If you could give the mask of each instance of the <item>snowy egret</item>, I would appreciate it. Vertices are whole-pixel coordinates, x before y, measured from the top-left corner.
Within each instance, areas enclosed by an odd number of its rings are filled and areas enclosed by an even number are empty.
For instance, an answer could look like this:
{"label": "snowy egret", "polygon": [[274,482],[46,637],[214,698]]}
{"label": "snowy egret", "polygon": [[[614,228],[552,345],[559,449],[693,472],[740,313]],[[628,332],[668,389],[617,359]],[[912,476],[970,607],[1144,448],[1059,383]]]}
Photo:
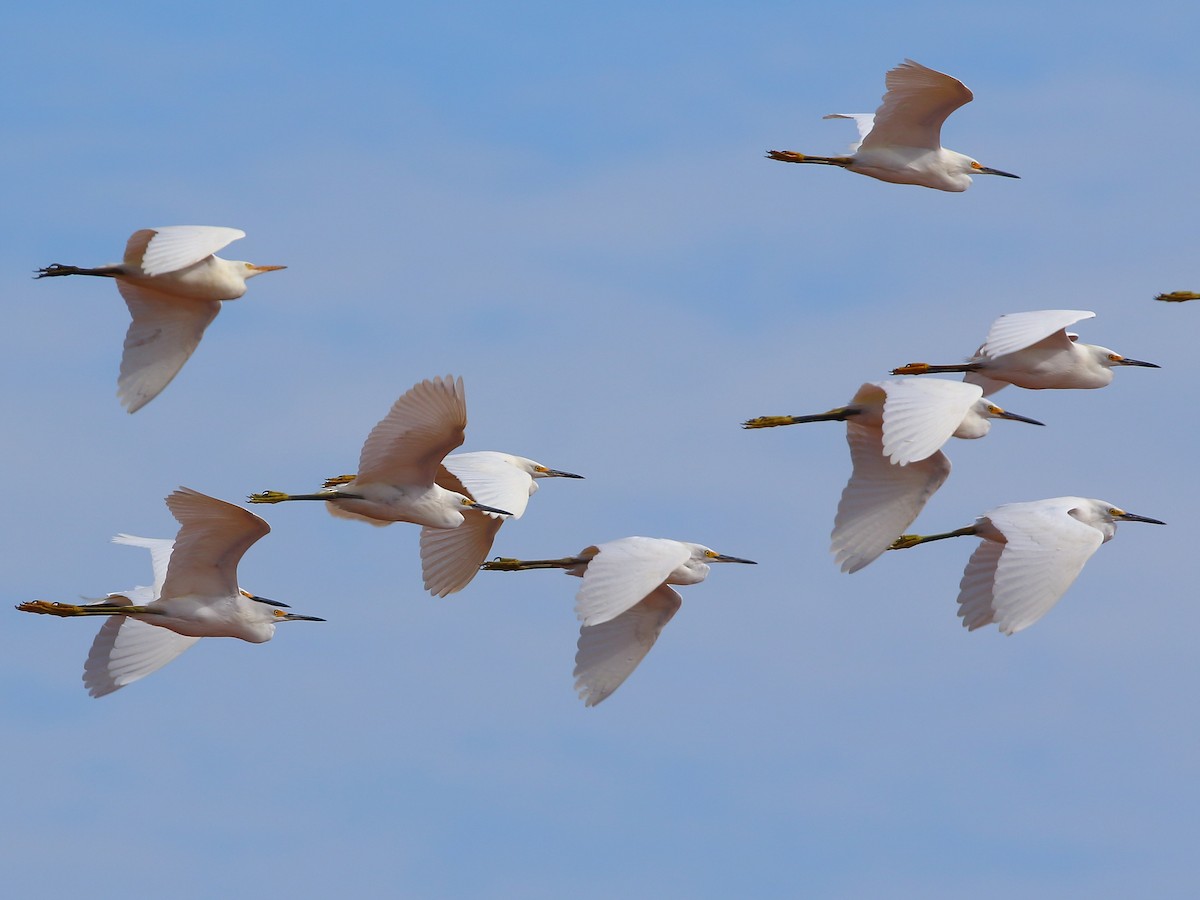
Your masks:
{"label": "snowy egret", "polygon": [[984,539],[969,560],[960,583],[958,614],[969,631],[993,623],[1005,634],[1012,634],[1029,626],[1046,614],[1076,579],[1087,561],[1102,544],[1114,538],[1117,520],[1163,525],[1162,521],[1127,512],[1105,501],[1070,496],[1001,505],[985,513],[972,525],[950,532],[926,536],[904,534],[894,544],[892,549],[906,549],[918,544],[971,534]]}
{"label": "snowy egret", "polygon": [[918,185],[951,192],[965,191],[971,185],[973,175],[995,175],[1012,178],[1020,177],[1010,173],[986,167],[971,158],[941,146],[941,127],[950,114],[973,99],[973,93],[957,79],[907,59],[886,73],[886,92],[876,113],[832,114],[824,117],[853,119],[859,132],[859,142],[851,147],[849,156],[819,157],[788,151],[768,151],[768,157],[779,161],[837,166],[887,182]]}
{"label": "snowy egret", "polygon": [[1164,293],[1156,295],[1155,299],[1159,301],[1168,302],[1185,302],[1200,299],[1200,293],[1189,291],[1173,291],[1175,292]]}
{"label": "snowy egret", "polygon": [[97,603],[77,605],[35,600],[17,606],[22,611],[60,616],[110,616],[95,638],[85,666],[83,680],[92,697],[104,696],[157,670],[204,637],[231,637],[255,643],[270,641],[279,622],[325,620],[286,612],[287,605],[242,592],[237,585],[237,565],[248,548],[270,531],[268,524],[248,511],[182,486],[165,499],[168,507],[181,526],[174,541],[118,535],[114,542],[147,548],[151,553],[155,584],[109,595]]}
{"label": "snowy egret", "polygon": [[447,454],[464,442],[466,419],[465,393],[462,379],[449,376],[423,380],[397,399],[388,414],[371,431],[362,447],[357,475],[331,478],[323,490],[314,494],[289,494],[272,490],[250,495],[250,503],[274,503],[296,500],[327,500],[327,507],[334,516],[356,519],[381,527],[398,521],[445,529],[462,526],[465,512],[474,510],[506,516],[511,514],[507,510],[484,505],[456,490],[448,490],[437,483],[438,470]]}
{"label": "snowy egret", "polygon": [[72,275],[113,277],[133,319],[126,334],[118,384],[118,397],[129,413],[135,412],[163,391],[187,361],[220,309],[220,302],[239,298],[246,292],[246,280],[262,273],[287,268],[276,264],[266,266],[218,258],[214,253],[246,234],[239,229],[209,226],[169,226],[137,230],[127,241],[123,262],[90,268],[53,264],[38,271],[37,278]]}
{"label": "snowy egret", "polygon": [[964,380],[981,386],[985,395],[989,395],[1010,384],[1029,389],[1092,389],[1107,386],[1113,379],[1113,367],[1124,366],[1159,368],[1156,364],[1125,357],[1106,347],[1081,343],[1076,335],[1065,330],[1068,325],[1095,316],[1095,312],[1078,310],[1039,310],[1002,315],[993,323],[984,342],[973,357],[963,364],[939,365],[913,363],[891,370],[893,375],[920,375],[930,373],[966,373]]}
{"label": "snowy egret", "polygon": [[[547,467],[531,459],[494,451],[475,451],[449,455],[443,461],[436,480],[441,487],[468,496],[477,501],[508,510],[512,518],[521,518],[529,500],[538,489],[537,479],[558,477],[580,480],[583,476]],[[492,511],[471,509],[464,512],[465,522],[457,529],[422,527],[420,542],[424,587],[434,595],[443,597],[463,589],[475,576],[490,552],[494,539],[505,519],[504,515]]]}
{"label": "snowy egret", "polygon": [[952,465],[940,448],[951,436],[977,440],[989,432],[993,417],[1039,425],[1043,423],[1004,410],[982,398],[982,389],[975,385],[936,379],[888,381],[863,384],[849,405],[811,416],[764,416],[744,422],[744,428],[760,428],[819,421],[846,421],[853,472],[842,493],[832,535],[831,551],[842,571],[853,573],[877,559],[912,522],[949,475]]}
{"label": "snowy egret", "polygon": [[575,687],[586,706],[594,706],[610,696],[638,666],[682,603],[678,593],[668,585],[697,584],[707,577],[711,563],[756,564],[750,560],[724,555],[698,544],[665,539],[632,536],[587,547],[574,558],[526,561],[502,558],[483,564],[482,569],[508,571],[541,568],[559,568],[584,579],[576,598],[576,614],[582,622],[576,653]]}

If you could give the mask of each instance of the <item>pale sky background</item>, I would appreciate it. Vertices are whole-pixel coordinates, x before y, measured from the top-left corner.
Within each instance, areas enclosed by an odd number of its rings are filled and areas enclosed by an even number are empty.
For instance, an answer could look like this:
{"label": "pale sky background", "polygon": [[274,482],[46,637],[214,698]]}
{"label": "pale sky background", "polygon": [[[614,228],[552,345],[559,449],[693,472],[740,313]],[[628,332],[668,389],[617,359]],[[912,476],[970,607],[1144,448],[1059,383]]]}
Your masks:
{"label": "pale sky background", "polygon": [[[283,625],[269,645],[209,639],[151,677],[99,701],[87,697],[79,678],[97,623],[6,613],[0,636],[2,879],[10,896],[564,897],[1095,898],[1196,896],[1198,829],[1194,387],[1200,304],[1155,304],[1157,291],[1200,288],[1196,232],[1200,12],[1184,3],[870,3],[847,4],[486,4],[392,5],[53,3],[6,12],[0,35],[7,220],[0,269],[9,333],[1,359],[7,600],[72,600],[149,582],[149,554],[108,543],[116,532],[173,537],[163,498],[181,483],[232,502],[263,488],[302,491],[355,466],[363,438],[399,394],[424,377],[463,375],[470,415],[466,448],[512,451],[588,478],[545,483],[525,518],[502,529],[496,553],[542,558],[630,534],[683,538],[757,561],[682,590],[685,605],[640,669],[602,706],[586,710],[572,691],[575,580],[553,572],[483,573],[462,594],[436,601],[421,589],[415,525],[373,530],[304,504],[257,508],[275,529],[243,561],[242,584],[328,623]],[[961,629],[953,600],[973,539],[888,555],[853,577],[839,574],[826,547],[849,462],[841,425],[742,432],[747,416],[824,411],[908,360],[955,361],[973,350],[998,314],[1045,307],[1093,309],[1081,337],[1164,368],[1121,370],[1102,392],[1002,392],[998,402],[1049,427],[999,422],[986,440],[948,446],[955,473],[918,520],[917,531],[954,529],[998,503],[1080,493],[1167,521],[1168,528],[1124,524],[1044,621],[1013,637]],[[290,268],[258,279],[220,315],[175,383],[133,417],[114,398],[126,310],[111,283],[29,279],[36,266],[112,262],[137,227],[191,223],[236,226],[249,234],[224,255]],[[945,128],[945,144],[1023,179],[980,178],[962,195],[764,160],[767,148],[840,153],[854,129],[822,114],[874,110],[888,69],[907,56],[961,78],[977,95]]]}

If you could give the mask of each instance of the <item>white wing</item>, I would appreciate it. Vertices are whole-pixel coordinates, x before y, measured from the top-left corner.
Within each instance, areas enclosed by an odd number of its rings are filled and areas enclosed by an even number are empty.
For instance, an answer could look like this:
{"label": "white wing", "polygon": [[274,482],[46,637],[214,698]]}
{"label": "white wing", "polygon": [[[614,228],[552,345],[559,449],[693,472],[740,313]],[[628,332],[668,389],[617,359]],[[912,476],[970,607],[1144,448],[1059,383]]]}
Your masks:
{"label": "white wing", "polygon": [[1104,541],[1102,532],[1070,516],[1070,510],[1079,504],[1079,498],[1068,497],[1025,503],[1007,504],[988,512],[985,517],[1007,538],[999,553],[981,547],[972,555],[960,584],[959,604],[965,627],[973,629],[994,621],[1003,633],[1012,634],[1029,626],[1045,615],[1075,580],[1086,562]]}
{"label": "white wing", "polygon": [[629,610],[601,624],[581,626],[575,661],[575,687],[586,706],[594,706],[612,694],[636,668],[656,642],[663,628],[680,608],[681,601],[677,592],[664,583]]}
{"label": "white wing", "polygon": [[576,613],[586,626],[594,626],[613,619],[632,607],[664,583],[673,571],[691,557],[691,549],[683,543],[667,539],[629,537],[597,545],[598,552],[590,561],[583,575],[583,581],[576,598]]}
{"label": "white wing", "polygon": [[139,266],[144,274],[152,276],[181,270],[206,258],[236,240],[245,237],[245,232],[234,228],[210,226],[167,226],[136,231],[128,240],[125,253],[125,263]]}
{"label": "white wing", "polygon": [[1065,332],[1067,326],[1079,321],[1094,317],[1095,312],[1078,310],[1041,310],[1007,314],[998,318],[991,326],[978,355],[996,357],[1024,349],[1053,336],[1056,342],[1060,342],[1065,346],[1070,342]]}
{"label": "white wing", "polygon": [[177,298],[159,291],[119,279],[116,286],[127,303],[132,319],[125,340],[118,384],[118,397],[130,413],[135,412],[159,394],[172,380],[196,348],[205,330],[220,311],[220,302]]}
{"label": "white wing", "polygon": [[435,596],[443,597],[463,589],[473,579],[490,552],[495,536],[503,523],[503,518],[473,510],[463,510],[464,520],[460,526],[450,529],[422,527],[420,539],[420,549],[424,587]]}
{"label": "white wing", "polygon": [[357,475],[357,480],[395,484],[432,485],[445,456],[463,443],[466,424],[465,394],[462,379],[446,376],[420,382],[400,397],[385,417],[372,430],[362,448]]}
{"label": "white wing", "polygon": [[852,154],[856,152],[873,128],[875,117],[874,113],[864,113],[846,114],[826,114],[823,119],[850,119],[854,121],[858,132],[858,140],[850,145],[848,153]]}
{"label": "white wing", "polygon": [[104,696],[155,671],[174,659],[201,638],[190,637],[125,616],[113,616],[106,621],[95,638],[84,667],[83,681],[90,695],[94,697]]}
{"label": "white wing", "polygon": [[842,571],[852,573],[866,566],[889,548],[892,543],[915,519],[931,496],[945,481],[951,470],[949,459],[939,451],[924,459],[901,466],[893,464],[884,456],[880,430],[847,422],[847,440],[850,447],[853,471],[840,500],[832,534],[831,549]]}
{"label": "white wing", "polygon": [[937,150],[941,145],[940,130],[944,121],[952,112],[973,99],[973,93],[957,79],[908,59],[887,73],[885,80],[887,90],[875,114],[874,127],[863,141],[863,148],[899,146]]}
{"label": "white wing", "polygon": [[228,598],[238,594],[237,566],[247,549],[271,530],[266,522],[243,508],[210,497],[182,486],[166,498],[167,506],[181,526],[175,540],[175,545],[162,589],[163,599],[194,595],[201,597]]}
{"label": "white wing", "polygon": [[153,589],[154,595],[153,599],[157,599],[161,594],[173,548],[175,543],[173,539],[152,539],[122,533],[115,536],[111,541],[120,544],[145,548],[151,552],[154,580]]}
{"label": "white wing", "polygon": [[531,475],[509,462],[506,454],[493,451],[477,451],[448,455],[441,464],[458,479],[466,491],[439,482],[443,487],[469,494],[476,502],[511,512],[514,518],[520,518],[537,486]]}
{"label": "white wing", "polygon": [[927,458],[939,450],[961,424],[972,404],[982,396],[981,387],[963,382],[938,379],[907,379],[879,383],[886,393],[883,416],[883,453],[895,464],[901,466]]}

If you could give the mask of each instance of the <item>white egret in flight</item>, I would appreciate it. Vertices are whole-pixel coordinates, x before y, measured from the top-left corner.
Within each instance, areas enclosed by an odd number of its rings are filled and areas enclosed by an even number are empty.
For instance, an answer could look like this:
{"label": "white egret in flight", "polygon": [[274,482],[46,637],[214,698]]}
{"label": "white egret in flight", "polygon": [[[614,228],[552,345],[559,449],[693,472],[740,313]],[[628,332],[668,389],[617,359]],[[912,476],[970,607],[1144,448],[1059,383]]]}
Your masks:
{"label": "white egret in flight", "polygon": [[437,483],[438,473],[447,454],[464,442],[466,422],[465,392],[462,379],[449,376],[423,380],[397,399],[388,414],[371,430],[362,448],[356,475],[331,478],[322,491],[312,494],[289,494],[272,490],[250,495],[250,503],[275,503],[297,500],[326,501],[329,512],[336,516],[355,519],[381,527],[396,522],[410,522],[434,528],[457,528],[463,524],[465,513],[474,510],[506,516],[511,514],[508,510],[485,505],[456,490],[448,489]]}
{"label": "white egret in flight", "polygon": [[768,158],[786,162],[832,165],[887,182],[918,185],[951,192],[965,191],[971,185],[973,175],[996,175],[1012,178],[1020,176],[983,166],[974,159],[941,146],[941,127],[949,115],[974,98],[972,92],[956,79],[907,59],[886,74],[886,94],[875,113],[830,114],[824,117],[853,119],[859,131],[859,142],[852,146],[849,155],[833,157],[812,156],[792,151],[768,151]]}
{"label": "white egret in flight", "polygon": [[892,549],[905,549],[922,543],[971,534],[983,539],[971,557],[960,582],[958,614],[969,631],[993,623],[1005,634],[1012,634],[1031,625],[1047,613],[1073,583],[1092,554],[1115,535],[1117,521],[1130,521],[1164,525],[1163,521],[1129,513],[1105,501],[1075,497],[1060,497],[1036,501],[1005,504],[989,511],[970,525],[951,532],[926,536],[905,535],[897,539]]}
{"label": "white egret in flight", "polygon": [[19,604],[18,610],[63,617],[109,616],[95,638],[85,666],[83,681],[93,697],[106,695],[161,668],[203,637],[231,637],[255,643],[270,641],[279,622],[325,620],[286,612],[287,605],[252,595],[237,587],[237,567],[246,550],[270,531],[268,524],[245,509],[182,487],[165,498],[168,507],[181,526],[174,541],[118,535],[114,542],[147,548],[151,552],[155,584],[109,595],[96,603],[77,605],[38,600]]}
{"label": "white egret in flight", "polygon": [[217,251],[246,234],[239,229],[213,226],[170,226],[137,230],[128,240],[123,262],[91,268],[54,264],[38,270],[37,278],[73,275],[113,277],[133,319],[126,334],[118,384],[118,398],[130,414],[137,411],[161,392],[176,375],[198,345],[207,327],[219,312],[221,302],[240,298],[246,291],[246,280],[262,273],[287,268],[279,265],[256,265],[243,261],[233,261],[214,256]]}
{"label": "white egret in flight", "polygon": [[1106,347],[1078,342],[1078,335],[1066,331],[1067,325],[1096,316],[1094,312],[1078,310],[1039,310],[1002,315],[993,323],[984,342],[973,357],[963,364],[938,365],[911,363],[893,370],[892,375],[921,375],[931,373],[966,373],[964,380],[981,386],[985,395],[990,395],[1010,384],[1029,389],[1093,389],[1107,386],[1114,378],[1113,368],[1124,366],[1159,368],[1157,364],[1128,358]]}
{"label": "white egret in flight", "polygon": [[755,564],[750,560],[724,555],[698,544],[665,539],[634,536],[586,547],[574,558],[526,561],[504,558],[484,563],[482,569],[508,571],[541,568],[559,568],[584,579],[576,597],[576,614],[582,622],[576,653],[575,687],[586,706],[594,706],[610,696],[638,666],[682,603],[678,593],[669,586],[697,584],[707,577],[711,563],[732,563]]}

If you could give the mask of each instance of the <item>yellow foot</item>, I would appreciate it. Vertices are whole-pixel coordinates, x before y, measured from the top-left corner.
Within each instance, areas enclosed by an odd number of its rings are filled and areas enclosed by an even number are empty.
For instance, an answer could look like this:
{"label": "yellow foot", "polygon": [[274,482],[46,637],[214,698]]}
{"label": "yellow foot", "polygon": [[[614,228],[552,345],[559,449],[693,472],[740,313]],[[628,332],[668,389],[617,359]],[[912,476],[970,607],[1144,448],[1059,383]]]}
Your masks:
{"label": "yellow foot", "polygon": [[922,536],[913,534],[906,534],[900,536],[890,545],[889,549],[892,550],[910,548],[922,542],[923,540]]}
{"label": "yellow foot", "polygon": [[323,488],[331,488],[347,484],[354,481],[357,476],[355,475],[341,475],[326,479],[323,483]]}
{"label": "yellow foot", "polygon": [[890,374],[897,375],[915,375],[928,374],[931,365],[927,363],[909,363],[904,366],[893,369]]}
{"label": "yellow foot", "polygon": [[57,615],[67,615],[58,609],[62,605],[54,602],[42,600],[35,600],[21,603],[15,609],[26,612],[35,613]]}
{"label": "yellow foot", "polygon": [[774,160],[798,163],[804,162],[806,158],[804,154],[792,151],[784,151],[772,150],[767,152],[767,157]]}
{"label": "yellow foot", "polygon": [[264,492],[253,494],[248,497],[248,502],[253,503],[277,503],[290,499],[290,495],[282,492],[274,491],[264,491]]}
{"label": "yellow foot", "polygon": [[790,416],[760,416],[746,421],[742,423],[742,428],[749,429],[766,428],[794,424],[794,417]]}
{"label": "yellow foot", "polygon": [[1155,299],[1159,301],[1170,302],[1182,302],[1194,300],[1200,300],[1200,293],[1185,291],[1174,291],[1176,292],[1165,293],[1157,295]]}

